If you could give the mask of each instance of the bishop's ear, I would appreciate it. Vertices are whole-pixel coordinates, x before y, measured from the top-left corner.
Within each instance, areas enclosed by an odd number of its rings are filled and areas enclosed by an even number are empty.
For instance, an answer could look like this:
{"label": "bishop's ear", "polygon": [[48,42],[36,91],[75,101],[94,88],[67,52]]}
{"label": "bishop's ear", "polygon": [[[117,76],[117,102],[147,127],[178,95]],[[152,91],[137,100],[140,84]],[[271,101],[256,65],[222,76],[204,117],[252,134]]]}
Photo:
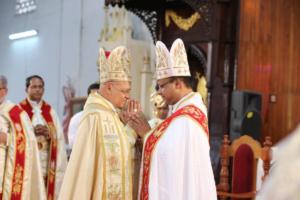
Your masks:
{"label": "bishop's ear", "polygon": [[113,84],[110,82],[107,83],[107,88],[110,93],[112,93],[113,88]]}

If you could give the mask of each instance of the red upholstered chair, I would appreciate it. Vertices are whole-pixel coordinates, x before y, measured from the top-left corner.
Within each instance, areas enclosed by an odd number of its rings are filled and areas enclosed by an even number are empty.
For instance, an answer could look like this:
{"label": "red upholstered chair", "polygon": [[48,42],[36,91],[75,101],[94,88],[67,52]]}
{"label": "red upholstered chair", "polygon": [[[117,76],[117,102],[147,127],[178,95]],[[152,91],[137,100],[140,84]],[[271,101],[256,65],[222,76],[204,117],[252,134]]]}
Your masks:
{"label": "red upholstered chair", "polygon": [[[246,135],[242,136],[234,141],[230,146],[229,142],[228,135],[224,135],[223,143],[220,150],[221,164],[220,178],[220,182],[217,186],[217,193],[220,200],[225,200],[229,198],[234,200],[247,199],[255,199],[256,194],[256,190],[257,164],[259,158],[263,160],[264,174],[263,180],[268,174],[270,167],[270,162],[271,158],[270,149],[271,145],[272,145],[270,137],[266,137],[263,149],[259,142],[255,140],[251,137]],[[230,175],[231,173],[231,179],[229,180]],[[231,170],[228,168],[231,167]]]}

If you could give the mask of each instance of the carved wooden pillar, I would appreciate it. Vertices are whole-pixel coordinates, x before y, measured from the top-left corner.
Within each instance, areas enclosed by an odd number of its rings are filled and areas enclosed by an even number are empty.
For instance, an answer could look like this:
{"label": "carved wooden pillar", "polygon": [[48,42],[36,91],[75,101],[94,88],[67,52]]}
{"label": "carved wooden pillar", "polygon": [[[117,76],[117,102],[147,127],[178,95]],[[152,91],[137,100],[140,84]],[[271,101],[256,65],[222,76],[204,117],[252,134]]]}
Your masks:
{"label": "carved wooden pillar", "polygon": [[140,97],[141,107],[142,107],[144,112],[150,114],[151,112],[152,111],[148,108],[150,107],[149,103],[149,99],[150,95],[149,90],[151,86],[152,82],[151,78],[153,73],[151,71],[150,61],[150,57],[147,52],[146,52],[143,58],[143,64],[142,68],[140,72],[141,81],[140,82]]}
{"label": "carved wooden pillar", "polygon": [[[218,191],[227,192],[229,191],[229,152],[229,144],[230,142],[228,138],[230,137],[228,135],[224,135],[224,137],[221,148],[220,149],[220,157],[221,165],[220,178],[220,182],[217,186]],[[227,197],[221,196],[220,195],[220,200],[225,200],[226,198]]]}
{"label": "carved wooden pillar", "polygon": [[271,143],[271,138],[270,136],[266,136],[264,144],[262,151],[262,156],[263,164],[264,174],[262,178],[262,181],[266,180],[265,179],[269,174],[270,167],[270,163],[272,158],[271,151],[272,141]]}

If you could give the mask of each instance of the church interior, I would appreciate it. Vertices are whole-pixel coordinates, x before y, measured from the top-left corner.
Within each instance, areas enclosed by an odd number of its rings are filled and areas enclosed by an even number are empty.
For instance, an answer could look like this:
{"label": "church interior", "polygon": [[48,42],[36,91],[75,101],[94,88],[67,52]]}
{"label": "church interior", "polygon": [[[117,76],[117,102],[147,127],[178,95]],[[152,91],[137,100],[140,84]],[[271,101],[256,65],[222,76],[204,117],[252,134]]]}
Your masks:
{"label": "church interior", "polygon": [[[18,102],[25,97],[25,78],[34,74],[42,76],[45,81],[45,97],[55,108],[62,123],[69,123],[68,119],[82,108],[86,98],[86,87],[99,79],[97,61],[99,47],[103,47],[108,52],[120,45],[125,45],[130,49],[132,57],[132,97],[140,101],[143,111],[149,119],[153,116],[153,107],[149,99],[155,88],[155,43],[159,40],[164,42],[168,48],[176,38],[181,38],[184,42],[192,75],[197,79],[197,90],[201,95],[207,107],[209,129],[210,153],[219,199],[261,199],[257,193],[267,176],[272,174],[272,167],[276,162],[277,154],[284,148],[283,141],[300,132],[293,133],[300,121],[300,107],[297,103],[300,99],[300,26],[300,0],[122,0],[54,0],[50,1],[28,0],[0,0],[0,75],[7,76],[9,89],[8,98],[14,102]],[[11,35],[30,30],[35,31],[35,35],[26,38],[14,39]],[[246,183],[241,183],[237,177],[245,177]],[[240,146],[246,155],[238,155]],[[65,131],[69,124],[63,124]],[[234,162],[239,158],[241,162]]]}

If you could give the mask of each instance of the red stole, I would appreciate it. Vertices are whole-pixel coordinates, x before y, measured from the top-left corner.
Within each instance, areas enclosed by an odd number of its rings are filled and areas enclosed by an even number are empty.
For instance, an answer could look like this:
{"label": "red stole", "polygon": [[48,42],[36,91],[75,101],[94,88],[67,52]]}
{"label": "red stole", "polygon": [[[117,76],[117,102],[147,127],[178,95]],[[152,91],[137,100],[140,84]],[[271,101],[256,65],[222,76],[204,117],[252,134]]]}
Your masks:
{"label": "red stole", "polygon": [[[41,108],[42,114],[42,115],[46,122],[50,131],[50,148],[48,166],[47,184],[46,183],[47,195],[47,199],[50,200],[54,199],[55,189],[55,179],[57,160],[57,134],[52,117],[50,113],[51,109],[51,106],[44,101],[43,100]],[[31,120],[33,116],[32,107],[28,101],[29,100],[25,99],[20,104],[23,109],[27,112]]]}
{"label": "red stole", "polygon": [[[14,167],[12,177],[12,184],[10,200],[20,200],[22,199],[22,195],[24,176],[25,167],[26,147],[26,136],[23,129],[20,115],[24,111],[18,106],[14,106],[8,113],[10,118],[13,123],[12,124],[15,130],[15,136],[14,134],[15,142],[14,140],[15,146]],[[1,194],[0,199],[2,199],[2,195]]]}
{"label": "red stole", "polygon": [[142,179],[141,194],[141,200],[148,200],[149,196],[149,187],[150,167],[152,154],[159,140],[163,134],[164,134],[168,127],[174,119],[180,116],[186,116],[190,117],[202,126],[208,137],[209,134],[207,117],[205,115],[200,109],[193,105],[188,105],[178,110],[169,117],[162,122],[151,134],[147,139],[145,143],[143,157],[143,174]]}

